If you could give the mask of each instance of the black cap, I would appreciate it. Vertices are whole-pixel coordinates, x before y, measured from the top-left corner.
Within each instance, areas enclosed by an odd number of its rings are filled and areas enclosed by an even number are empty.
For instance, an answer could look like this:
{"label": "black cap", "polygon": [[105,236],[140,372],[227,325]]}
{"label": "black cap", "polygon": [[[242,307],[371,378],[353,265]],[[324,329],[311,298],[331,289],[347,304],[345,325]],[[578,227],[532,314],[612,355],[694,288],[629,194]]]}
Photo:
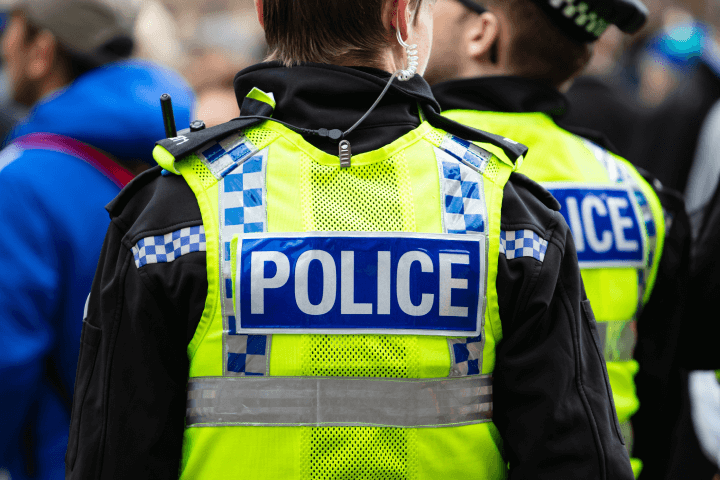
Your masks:
{"label": "black cap", "polygon": [[[639,0],[531,0],[540,7],[563,32],[570,37],[582,43],[592,42],[598,39],[611,23],[615,25],[622,31],[631,34],[637,32],[644,24],[648,15],[648,8]],[[483,13],[467,4],[473,3],[484,10],[475,0],[457,0],[477,12]]]}

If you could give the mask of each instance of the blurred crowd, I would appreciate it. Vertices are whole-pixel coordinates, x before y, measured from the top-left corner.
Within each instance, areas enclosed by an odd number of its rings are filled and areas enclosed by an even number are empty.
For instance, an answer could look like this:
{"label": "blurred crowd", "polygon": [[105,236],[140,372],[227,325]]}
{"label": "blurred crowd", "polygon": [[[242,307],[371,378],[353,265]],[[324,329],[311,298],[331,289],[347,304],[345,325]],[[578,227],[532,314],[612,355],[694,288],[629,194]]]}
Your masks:
{"label": "blurred crowd", "polygon": [[[252,0],[210,0],[204,1],[182,0],[136,0],[125,2],[128,10],[135,8],[139,9],[135,29],[136,41],[135,56],[152,60],[176,70],[186,78],[193,88],[198,98],[197,118],[203,119],[208,126],[217,125],[237,116],[239,111],[232,87],[233,77],[239,70],[262,60],[265,53],[263,33],[256,19]],[[11,109],[5,108],[0,113],[0,128],[6,134],[14,122],[23,117],[25,112],[22,107],[15,105]],[[4,77],[0,79],[0,98],[8,100],[7,81]],[[0,8],[6,9],[1,21],[6,22],[8,4],[12,4],[12,0],[0,1]]]}
{"label": "blurred crowd", "polygon": [[[609,28],[595,46],[591,66],[566,90],[570,109],[561,122],[569,126],[600,131],[619,153],[641,168],[650,172],[663,184],[684,194],[693,232],[698,235],[708,206],[715,194],[720,173],[720,161],[713,161],[720,143],[720,0],[644,0],[650,11],[650,19],[639,33],[631,37],[622,34],[614,27]],[[207,126],[218,125],[240,115],[233,87],[234,76],[240,70],[263,60],[266,53],[263,33],[256,19],[252,0],[118,0],[137,10],[135,56],[148,59],[179,72],[194,90],[197,102],[193,119],[202,119]],[[717,471],[718,452],[706,452],[690,423],[689,400],[686,395],[682,409],[687,420],[678,424],[678,444],[671,450],[685,459],[676,466],[691,462],[703,473]],[[27,112],[26,108],[14,103],[9,92],[5,64],[0,64],[0,135],[4,137]],[[7,1],[0,0],[0,28],[4,28],[9,16]],[[158,102],[157,123],[162,123]],[[683,428],[690,432],[684,437]]]}

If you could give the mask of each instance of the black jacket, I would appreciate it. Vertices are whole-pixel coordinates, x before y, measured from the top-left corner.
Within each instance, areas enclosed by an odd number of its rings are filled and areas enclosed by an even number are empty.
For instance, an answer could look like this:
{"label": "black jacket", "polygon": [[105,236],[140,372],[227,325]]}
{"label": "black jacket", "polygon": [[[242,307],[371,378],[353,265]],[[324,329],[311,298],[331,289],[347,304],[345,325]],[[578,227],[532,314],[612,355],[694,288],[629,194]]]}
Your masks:
{"label": "black jacket", "polygon": [[[637,392],[641,404],[640,409],[632,419],[634,430],[634,455],[644,461],[643,478],[663,478],[665,462],[669,455],[675,421],[680,411],[680,367],[694,362],[690,339],[679,341],[687,312],[690,241],[690,227],[682,198],[677,192],[664,187],[649,174],[641,170],[647,181],[654,186],[666,214],[666,237],[657,277],[651,297],[637,320],[638,338],[635,355],[641,367],[636,377]],[[445,82],[434,87],[433,92],[443,109],[465,109],[504,112],[541,112],[550,115],[562,128],[591,140],[612,151],[614,147],[606,138],[604,133],[565,124],[568,101],[556,90],[531,80],[515,77],[488,77]],[[585,112],[589,117],[594,112]]]}
{"label": "black jacket", "polygon": [[[112,219],[92,289],[80,356],[67,461],[68,479],[176,479],[181,455],[189,361],[185,352],[203,311],[208,284],[204,251],[185,255],[172,262],[136,267],[131,249],[139,239],[203,223],[196,200],[181,176],[163,176],[158,167],[138,177],[107,207]],[[593,315],[585,295],[570,232],[558,210],[558,204],[546,190],[522,175],[512,174],[504,192],[501,227],[505,230],[531,229],[549,242],[544,262],[526,257],[509,260],[500,255],[497,281],[504,338],[498,345],[494,382],[494,421],[503,437],[511,479],[633,479],[616,420]],[[363,114],[378,95],[388,75],[374,70],[311,65],[287,69],[275,64],[262,64],[241,72],[234,83],[241,102],[253,86],[275,93],[277,106],[274,117],[305,128],[347,128]],[[420,77],[393,87],[364,125],[348,137],[355,153],[377,149],[419,126],[418,103],[428,113],[437,107],[426,83]],[[337,144],[324,137],[306,137],[325,152],[337,152]]]}

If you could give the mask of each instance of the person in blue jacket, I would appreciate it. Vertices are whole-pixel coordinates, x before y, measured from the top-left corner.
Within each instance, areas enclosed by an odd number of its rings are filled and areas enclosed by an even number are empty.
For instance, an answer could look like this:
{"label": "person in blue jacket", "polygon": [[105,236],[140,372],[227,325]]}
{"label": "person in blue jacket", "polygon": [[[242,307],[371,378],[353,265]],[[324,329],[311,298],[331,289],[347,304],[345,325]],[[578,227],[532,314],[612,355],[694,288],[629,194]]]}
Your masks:
{"label": "person in blue jacket", "polygon": [[64,465],[83,314],[109,220],[105,207],[134,175],[151,166],[154,142],[165,136],[159,101],[160,95],[168,92],[173,98],[178,126],[189,125],[194,93],[178,74],[148,62],[128,59],[132,50],[132,21],[102,0],[23,0],[12,15],[1,45],[15,99],[33,109],[11,134],[0,154],[0,475],[16,480],[64,478]]}

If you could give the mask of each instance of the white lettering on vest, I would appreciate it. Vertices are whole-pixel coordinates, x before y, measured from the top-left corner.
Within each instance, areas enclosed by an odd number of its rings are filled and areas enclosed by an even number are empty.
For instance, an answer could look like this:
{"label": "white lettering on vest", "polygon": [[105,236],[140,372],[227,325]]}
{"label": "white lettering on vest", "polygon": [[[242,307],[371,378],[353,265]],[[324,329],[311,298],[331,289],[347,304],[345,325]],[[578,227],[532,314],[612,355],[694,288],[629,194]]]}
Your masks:
{"label": "white lettering on vest", "polygon": [[599,198],[595,196],[588,196],[582,202],[582,213],[587,242],[592,250],[598,253],[604,253],[609,251],[612,247],[613,242],[612,233],[608,231],[602,232],[602,239],[598,238],[593,219],[593,210],[595,210],[599,216],[603,217],[607,216],[607,209],[603,201]]}
{"label": "white lettering on vest", "polygon": [[582,223],[580,217],[580,213],[577,201],[577,198],[568,196],[566,200],[567,210],[568,208],[569,224],[572,232],[576,247],[578,252],[585,252],[585,242],[583,232]]}
{"label": "white lettering on vest", "polygon": [[[318,250],[308,250],[300,255],[297,261],[295,272],[295,292],[296,302],[300,310],[307,315],[323,315],[327,313],[331,310],[335,303],[337,290],[336,279],[336,266],[335,262],[330,254],[324,251]],[[310,263],[315,260],[321,263],[323,274],[323,280],[322,297],[319,304],[313,305],[310,301],[308,288]]]}
{"label": "white lettering on vest", "polygon": [[452,264],[469,265],[470,261],[469,255],[463,254],[454,254],[440,253],[439,256],[440,291],[439,296],[439,308],[440,316],[468,317],[468,307],[452,306],[452,289],[468,289],[468,279],[460,279],[452,277]]}
{"label": "white lettering on vest", "polygon": [[418,251],[411,251],[405,253],[400,259],[398,263],[397,274],[397,297],[399,306],[407,315],[416,316],[423,316],[430,312],[432,308],[434,300],[434,295],[423,293],[421,299],[421,303],[417,306],[412,303],[410,296],[410,271],[411,267],[414,262],[419,262],[423,273],[433,273],[433,264],[431,258],[425,253]]}
{"label": "white lettering on vest", "polygon": [[372,315],[372,303],[355,303],[354,297],[355,293],[355,272],[354,251],[341,251],[341,314],[353,314]]}
{"label": "white lettering on vest", "polygon": [[609,211],[617,249],[624,252],[631,252],[639,250],[639,243],[635,240],[627,240],[625,237],[625,230],[633,227],[633,219],[620,215],[620,210],[628,208],[628,203],[625,198],[615,197],[608,197],[607,202]]}
{"label": "white lettering on vest", "polygon": [[378,296],[377,305],[377,313],[381,315],[390,315],[391,311],[391,251],[378,251],[378,279],[377,292]]}
{"label": "white lettering on vest", "polygon": [[[251,261],[251,312],[254,314],[264,314],[264,293],[265,289],[274,289],[282,287],[288,281],[290,273],[290,264],[287,256],[280,252],[274,251],[258,251],[252,252]],[[265,277],[265,262],[273,262],[277,270],[274,276],[269,278]]]}

